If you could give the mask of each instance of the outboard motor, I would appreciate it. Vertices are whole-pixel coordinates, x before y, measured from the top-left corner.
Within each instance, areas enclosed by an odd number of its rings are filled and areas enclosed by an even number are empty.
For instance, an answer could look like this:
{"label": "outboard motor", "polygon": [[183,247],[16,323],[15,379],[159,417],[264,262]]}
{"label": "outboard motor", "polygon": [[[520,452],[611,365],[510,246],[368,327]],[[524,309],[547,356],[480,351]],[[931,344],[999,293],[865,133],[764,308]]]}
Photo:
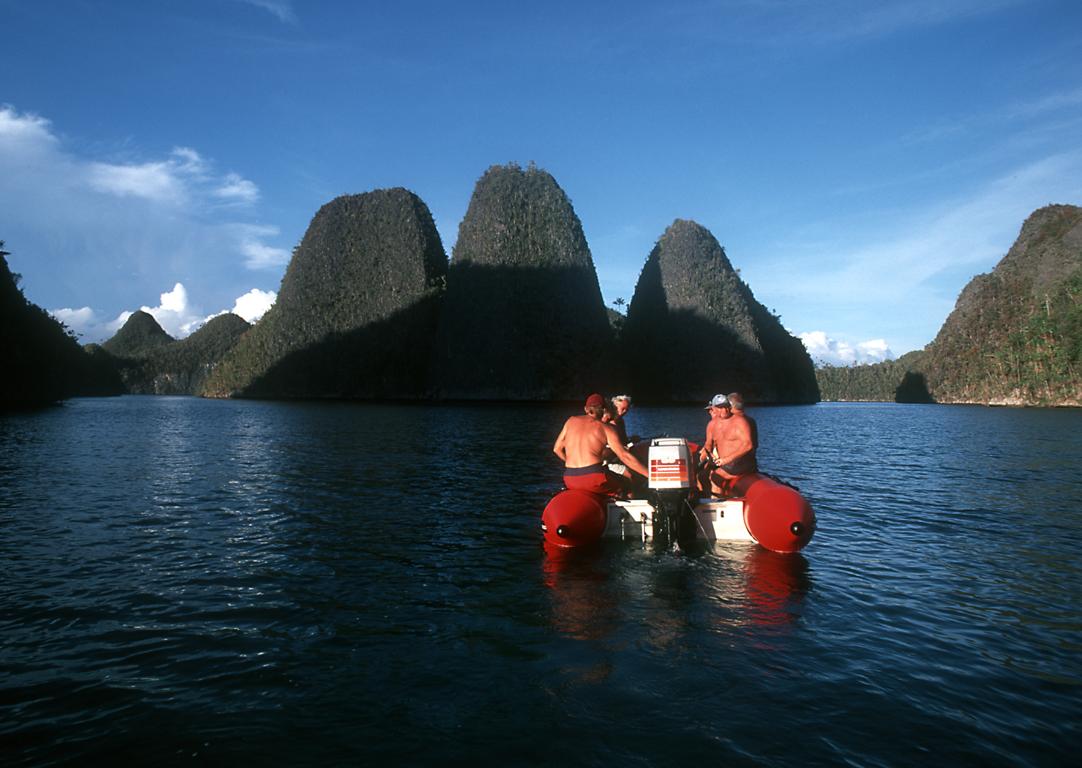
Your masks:
{"label": "outboard motor", "polygon": [[696,466],[687,442],[684,438],[655,438],[650,442],[647,465],[649,471],[648,486],[656,512],[653,528],[654,540],[663,545],[670,542],[688,541],[695,538],[698,523],[689,500],[696,489],[694,474]]}

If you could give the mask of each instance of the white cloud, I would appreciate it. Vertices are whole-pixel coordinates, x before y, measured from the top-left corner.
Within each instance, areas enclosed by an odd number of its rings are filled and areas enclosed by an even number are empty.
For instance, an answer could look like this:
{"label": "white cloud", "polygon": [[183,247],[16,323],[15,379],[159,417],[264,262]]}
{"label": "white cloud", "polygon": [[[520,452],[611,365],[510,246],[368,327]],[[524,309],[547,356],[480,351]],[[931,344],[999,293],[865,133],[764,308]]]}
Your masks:
{"label": "white cloud", "polygon": [[182,183],[178,180],[169,164],[160,162],[137,165],[118,165],[96,162],[87,165],[88,182],[93,189],[122,197],[129,196],[160,202],[182,202],[185,196]]}
{"label": "white cloud", "polygon": [[[187,291],[183,284],[177,282],[171,290],[160,294],[158,305],[153,307],[144,305],[141,310],[150,314],[167,333],[175,338],[183,338],[198,328],[207,319],[197,309],[190,306]],[[83,343],[107,341],[121,328],[134,312],[128,311],[121,312],[114,320],[103,322],[92,308],[85,307],[78,309],[52,309],[51,314],[74,330]]]}
{"label": "white cloud", "polygon": [[263,291],[259,289],[253,289],[236,299],[232,312],[250,323],[256,322],[269,310],[276,300],[276,293],[272,291]]}
{"label": "white cloud", "polygon": [[10,149],[33,150],[45,147],[51,147],[57,143],[56,137],[52,134],[50,121],[37,115],[28,113],[21,115],[8,105],[0,106],[0,146],[5,146]]}
{"label": "white cloud", "polygon": [[295,22],[296,18],[290,0],[237,0],[239,1],[260,8],[269,12],[278,18],[281,22],[291,23]]}
{"label": "white cloud", "polygon": [[175,147],[170,154],[175,159],[171,162],[178,172],[194,175],[203,175],[207,170],[207,163],[196,150],[186,147]]}
{"label": "white cloud", "polygon": [[53,310],[50,314],[59,321],[72,328],[83,327],[95,321],[95,316],[93,310],[89,307],[83,307],[78,309],[66,308]]}
{"label": "white cloud", "polygon": [[890,337],[903,351],[918,348],[929,342],[951,309],[962,287],[976,273],[988,271],[1005,255],[1028,215],[1048,203],[1072,203],[1082,197],[1082,150],[1053,156],[1016,168],[983,185],[967,199],[947,200],[901,219],[879,221],[862,229],[851,222],[826,224],[839,234],[818,238],[799,232],[773,248],[786,255],[787,263],[806,265],[801,269],[777,270],[771,275],[771,302],[801,305],[801,319],[789,321],[808,327],[817,324],[814,315],[829,311],[836,323],[844,316],[851,333]]}
{"label": "white cloud", "polygon": [[160,296],[160,303],[157,307],[141,306],[142,310],[152,315],[162,328],[174,338],[182,338],[188,335],[198,328],[205,320],[204,314],[191,307],[189,303],[187,290],[182,283],[177,282],[171,291],[164,292]]}
{"label": "white cloud", "polygon": [[1082,88],[1075,88],[1050,92],[1033,99],[1009,106],[1004,112],[1005,116],[1011,118],[1027,118],[1035,116],[1042,116],[1048,113],[1062,110],[1075,108],[1082,105]]}
{"label": "white cloud", "polygon": [[948,2],[941,0],[910,0],[904,3],[892,0],[876,3],[859,0],[852,3],[841,3],[834,19],[837,37],[881,37],[912,29],[949,23],[974,16],[987,14],[1016,3],[1021,0],[955,0]]}
{"label": "white cloud", "polygon": [[111,321],[103,321],[91,307],[83,307],[78,309],[64,308],[51,310],[50,314],[75,332],[81,343],[99,343],[113,336],[130,316],[131,312],[123,312]]}
{"label": "white cloud", "polygon": [[814,331],[798,334],[815,364],[846,365],[875,363],[895,358],[885,339],[876,339],[860,342],[855,345],[845,341],[832,338],[822,331]]}
{"label": "white cloud", "polygon": [[101,319],[134,305],[133,297],[153,295],[164,285],[182,284],[219,307],[251,286],[244,268],[266,270],[287,264],[289,252],[273,243],[280,229],[253,221],[251,215],[260,198],[258,185],[235,172],[223,173],[191,146],[178,146],[159,157],[105,157],[73,152],[47,119],[0,105],[0,232],[13,252],[12,268],[24,275],[23,287],[29,299],[41,305],[63,307],[75,313],[90,305],[99,317],[71,316],[97,335],[103,333]]}
{"label": "white cloud", "polygon": [[780,29],[772,29],[764,38],[777,44],[795,45],[799,43],[830,44],[851,40],[870,40],[965,20],[976,16],[989,14],[1020,3],[1024,0],[875,0],[735,0],[732,4],[738,9],[758,12],[776,28],[778,17],[787,21]]}
{"label": "white cloud", "polygon": [[259,189],[254,183],[234,173],[229,173],[224,178],[220,186],[215,189],[213,193],[215,196],[226,200],[244,203],[255,203],[259,198]]}
{"label": "white cloud", "polygon": [[202,185],[212,184],[210,194],[218,197],[243,196],[246,201],[254,201],[258,196],[258,190],[254,184],[232,173],[228,174],[220,181],[213,179],[208,164],[195,149],[184,147],[177,147],[172,150],[169,160],[126,164],[91,162],[87,164],[87,177],[89,185],[96,190],[120,196],[131,196],[161,203],[182,204],[203,194]]}
{"label": "white cloud", "polygon": [[1003,105],[991,110],[920,126],[901,137],[901,143],[908,145],[932,143],[945,139],[955,139],[978,131],[1001,130],[1007,126],[1019,131],[1018,123],[1028,122],[1023,136],[1027,139],[1045,129],[1064,130],[1052,118],[1058,115],[1070,120],[1069,113],[1082,105],[1082,88],[1068,88],[1049,91],[1032,98]]}
{"label": "white cloud", "polygon": [[[144,305],[140,309],[152,315],[167,333],[178,339],[185,338],[213,318],[231,312],[251,323],[258,321],[275,302],[277,293],[254,288],[236,298],[231,310],[224,310],[208,315],[202,314],[198,307],[191,304],[187,289],[178,281],[172,289],[160,294],[158,305],[153,307]],[[112,337],[132,315],[133,311],[124,311],[112,320],[105,321],[90,306],[76,309],[64,308],[51,310],[50,314],[74,331],[82,343],[100,343]]]}
{"label": "white cloud", "polygon": [[269,226],[244,225],[237,228],[239,234],[240,250],[245,256],[245,266],[252,270],[279,268],[289,263],[290,253],[284,249],[267,245],[263,239],[278,235],[278,227]]}

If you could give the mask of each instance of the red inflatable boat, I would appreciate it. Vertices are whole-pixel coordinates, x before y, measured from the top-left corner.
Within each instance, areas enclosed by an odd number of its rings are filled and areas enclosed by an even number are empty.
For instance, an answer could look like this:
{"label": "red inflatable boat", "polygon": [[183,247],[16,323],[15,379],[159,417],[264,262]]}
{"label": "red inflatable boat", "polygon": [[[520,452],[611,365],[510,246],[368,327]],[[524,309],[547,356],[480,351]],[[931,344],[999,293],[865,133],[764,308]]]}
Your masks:
{"label": "red inflatable boat", "polygon": [[683,438],[659,438],[650,442],[647,466],[650,471],[648,496],[644,499],[620,500],[579,490],[564,490],[550,501],[542,514],[542,529],[547,543],[564,548],[579,547],[595,543],[604,538],[636,539],[661,542],[676,541],[692,537],[709,541],[753,541],[774,552],[789,553],[800,551],[812,537],[816,526],[815,516],[808,501],[795,488],[766,475],[756,473],[741,477],[733,489],[733,496],[725,499],[697,498],[692,450]]}

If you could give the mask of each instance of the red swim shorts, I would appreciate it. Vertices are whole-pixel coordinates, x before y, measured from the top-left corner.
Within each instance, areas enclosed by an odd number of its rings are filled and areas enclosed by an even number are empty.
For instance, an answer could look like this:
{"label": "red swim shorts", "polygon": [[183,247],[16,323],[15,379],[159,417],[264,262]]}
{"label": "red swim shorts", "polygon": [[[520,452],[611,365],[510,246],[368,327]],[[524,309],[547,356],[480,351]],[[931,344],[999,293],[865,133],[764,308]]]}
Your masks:
{"label": "red swim shorts", "polygon": [[619,477],[613,473],[601,469],[587,473],[579,474],[565,474],[563,479],[566,489],[581,490],[604,495],[615,496],[623,491],[623,486]]}

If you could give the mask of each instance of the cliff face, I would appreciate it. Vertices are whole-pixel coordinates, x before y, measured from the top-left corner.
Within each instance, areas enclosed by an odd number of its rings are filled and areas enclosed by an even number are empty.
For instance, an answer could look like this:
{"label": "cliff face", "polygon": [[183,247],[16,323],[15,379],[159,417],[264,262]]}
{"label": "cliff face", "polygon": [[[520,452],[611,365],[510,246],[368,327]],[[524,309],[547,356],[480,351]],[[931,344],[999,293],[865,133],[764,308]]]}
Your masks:
{"label": "cliff face", "polygon": [[491,167],[478,182],[461,226],[448,276],[447,296],[439,330],[436,357],[438,395],[447,398],[537,400],[579,400],[591,390],[607,388],[610,375],[612,335],[592,259],[580,223],[567,196],[548,172],[511,165]]}
{"label": "cliff face", "polygon": [[962,290],[955,307],[935,339],[926,349],[921,366],[931,395],[937,402],[953,402],[1028,405],[1082,405],[1082,207],[1054,205],[1037,210],[1026,220],[1014,245],[991,273],[977,276]]}
{"label": "cliff face", "polygon": [[27,300],[18,286],[16,277],[10,269],[0,241],[0,354],[4,362],[4,373],[0,377],[0,411],[41,406],[77,395],[119,394],[120,382],[110,368],[101,366],[98,358],[83,352],[76,340],[65,331],[64,327],[42,309]]}
{"label": "cliff face", "polygon": [[753,402],[817,402],[818,390],[811,360],[801,342],[786,331],[777,318],[762,306],[732,267],[722,247],[708,230],[693,221],[677,220],[662,235],[642,270],[622,333],[622,344],[635,390],[642,398],[657,401],[706,401],[713,393],[739,391]]}
{"label": "cliff face", "polygon": [[313,219],[286,272],[275,305],[237,344],[209,377],[203,392],[209,396],[231,396],[301,398],[412,398],[425,396],[429,388],[429,367],[437,316],[447,270],[446,255],[427,206],[414,193],[398,188],[340,197],[322,207]]}

